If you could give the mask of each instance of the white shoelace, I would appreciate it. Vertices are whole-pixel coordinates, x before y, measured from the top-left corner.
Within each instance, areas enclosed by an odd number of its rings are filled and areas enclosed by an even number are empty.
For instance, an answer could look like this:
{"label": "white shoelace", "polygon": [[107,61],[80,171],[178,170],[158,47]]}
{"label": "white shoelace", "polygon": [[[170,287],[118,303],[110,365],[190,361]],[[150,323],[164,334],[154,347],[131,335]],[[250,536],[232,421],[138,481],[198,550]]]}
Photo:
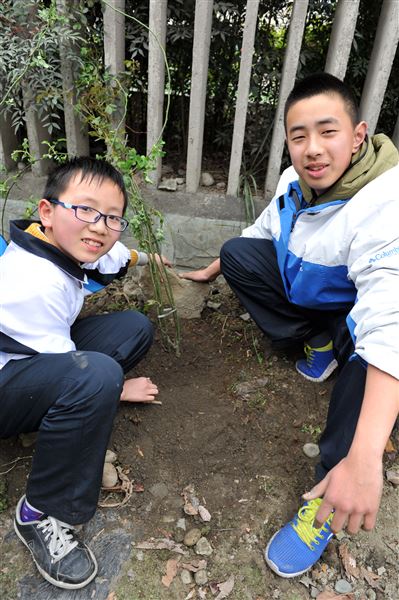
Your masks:
{"label": "white shoelace", "polygon": [[70,530],[73,530],[73,527],[52,517],[48,516],[45,520],[41,521],[37,526],[38,529],[43,529],[45,536],[45,541],[48,542],[48,548],[53,562],[55,563],[63,558],[73,549],[79,544],[77,540],[72,541],[73,536]]}

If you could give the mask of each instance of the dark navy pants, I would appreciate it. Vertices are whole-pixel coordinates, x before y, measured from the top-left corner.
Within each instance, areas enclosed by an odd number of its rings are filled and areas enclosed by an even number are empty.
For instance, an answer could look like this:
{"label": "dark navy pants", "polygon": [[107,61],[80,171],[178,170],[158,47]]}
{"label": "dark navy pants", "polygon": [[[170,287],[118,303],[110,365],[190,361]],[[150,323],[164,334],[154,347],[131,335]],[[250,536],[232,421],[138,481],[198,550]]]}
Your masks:
{"label": "dark navy pants", "polygon": [[351,445],[359,416],[364,394],[366,375],[366,368],[357,360],[349,360],[354,350],[352,339],[346,325],[346,317],[352,306],[348,305],[345,309],[334,311],[318,311],[306,309],[293,304],[288,301],[277,263],[276,253],[273,244],[269,239],[233,238],[223,245],[220,255],[222,273],[232,289],[258,326],[272,342],[275,348],[286,348],[294,344],[301,343],[323,332],[328,332],[333,342],[334,352],[340,367],[340,372],[331,396],[326,427],[319,441],[321,460],[316,469],[316,477],[319,481],[347,454]]}
{"label": "dark navy pants", "polygon": [[138,363],[148,350],[153,338],[152,325],[144,315],[131,311],[89,317],[76,321],[71,330],[71,336],[76,346],[77,351],[58,354],[39,354],[25,359],[9,361],[0,371],[0,437],[4,438],[24,432],[39,431],[31,471],[28,481],[26,493],[29,503],[43,512],[72,525],[86,522],[92,517],[96,509],[101,482],[105,454],[123,385],[123,375]]}

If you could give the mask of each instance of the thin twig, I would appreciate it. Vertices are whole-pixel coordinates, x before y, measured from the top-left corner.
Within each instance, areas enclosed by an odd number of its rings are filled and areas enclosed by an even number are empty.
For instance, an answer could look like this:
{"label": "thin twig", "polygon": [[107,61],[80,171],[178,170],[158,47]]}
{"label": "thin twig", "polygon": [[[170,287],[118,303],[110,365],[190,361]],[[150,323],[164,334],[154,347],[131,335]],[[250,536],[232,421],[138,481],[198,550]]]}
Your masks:
{"label": "thin twig", "polygon": [[18,457],[12,461],[9,462],[2,465],[1,464],[1,468],[5,467],[12,464],[13,466],[9,469],[3,472],[0,472],[0,475],[4,475],[8,473],[15,468],[17,462],[21,460],[31,459],[32,457],[33,456],[29,456],[25,457]]}

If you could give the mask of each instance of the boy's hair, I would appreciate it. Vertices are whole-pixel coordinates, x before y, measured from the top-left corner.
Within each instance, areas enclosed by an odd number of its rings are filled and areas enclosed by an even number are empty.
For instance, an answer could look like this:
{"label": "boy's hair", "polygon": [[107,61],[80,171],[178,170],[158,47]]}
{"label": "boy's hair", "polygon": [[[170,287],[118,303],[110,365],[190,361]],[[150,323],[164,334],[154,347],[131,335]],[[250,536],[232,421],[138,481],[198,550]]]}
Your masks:
{"label": "boy's hair", "polygon": [[81,174],[81,181],[87,180],[91,181],[95,179],[100,183],[105,179],[111,180],[121,191],[124,199],[123,214],[125,213],[127,207],[128,199],[127,193],[124,181],[120,172],[107,161],[102,159],[95,159],[88,157],[74,157],[59,166],[48,176],[43,196],[44,199],[58,198],[66,189],[69,183],[77,174]]}
{"label": "boy's hair", "polygon": [[306,77],[296,83],[287,98],[284,111],[284,123],[286,128],[287,117],[288,111],[296,102],[316,95],[323,94],[331,95],[336,94],[340,96],[344,102],[346,110],[351,119],[354,128],[360,121],[359,110],[355,96],[352,90],[342,81],[329,73],[319,72]]}

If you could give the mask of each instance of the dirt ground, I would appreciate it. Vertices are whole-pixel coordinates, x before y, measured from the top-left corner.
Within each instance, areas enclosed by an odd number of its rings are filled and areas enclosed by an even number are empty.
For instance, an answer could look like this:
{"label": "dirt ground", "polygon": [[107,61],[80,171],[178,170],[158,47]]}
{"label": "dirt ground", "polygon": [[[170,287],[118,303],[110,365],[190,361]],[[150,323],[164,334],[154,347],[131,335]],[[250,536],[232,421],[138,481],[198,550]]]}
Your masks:
{"label": "dirt ground", "polygon": [[[296,600],[333,598],[338,592],[327,594],[343,578],[350,584],[347,595],[336,596],[344,600],[399,599],[398,566],[398,489],[385,480],[382,505],[376,529],[370,535],[363,532],[350,538],[344,534],[333,540],[319,564],[306,576],[286,581],[274,575],[264,564],[263,551],[269,537],[293,515],[299,505],[301,494],[311,486],[316,458],[308,458],[301,449],[306,442],[315,442],[323,426],[333,380],[322,384],[307,383],[295,372],[293,355],[275,354],[253,326],[239,317],[243,310],[231,299],[217,310],[206,308],[199,319],[182,322],[182,349],[180,357],[164,350],[158,338],[148,357],[139,366],[135,374],[149,376],[159,385],[161,406],[120,405],[109,447],[117,453],[118,463],[134,484],[133,495],[121,508],[99,508],[93,521],[84,528],[84,538],[91,541],[99,559],[99,574],[92,584],[78,593],[57,590],[42,580],[12,530],[12,517],[15,504],[24,489],[34,447],[23,447],[19,439],[0,441],[0,472],[11,471],[0,477],[0,597],[4,600],[89,599],[106,600],[171,600],[227,598],[231,600]],[[212,548],[212,554],[203,556],[181,543],[185,532],[177,525],[199,529]],[[211,515],[210,522],[185,514],[183,492],[188,486]],[[149,549],[137,547],[144,541],[159,545],[161,539],[181,544],[171,549]],[[399,465],[395,448],[385,458],[386,468]],[[193,572],[199,559],[206,560],[206,566],[195,582]],[[163,581],[167,569],[178,569],[168,588]],[[173,550],[182,549],[185,555]]]}

